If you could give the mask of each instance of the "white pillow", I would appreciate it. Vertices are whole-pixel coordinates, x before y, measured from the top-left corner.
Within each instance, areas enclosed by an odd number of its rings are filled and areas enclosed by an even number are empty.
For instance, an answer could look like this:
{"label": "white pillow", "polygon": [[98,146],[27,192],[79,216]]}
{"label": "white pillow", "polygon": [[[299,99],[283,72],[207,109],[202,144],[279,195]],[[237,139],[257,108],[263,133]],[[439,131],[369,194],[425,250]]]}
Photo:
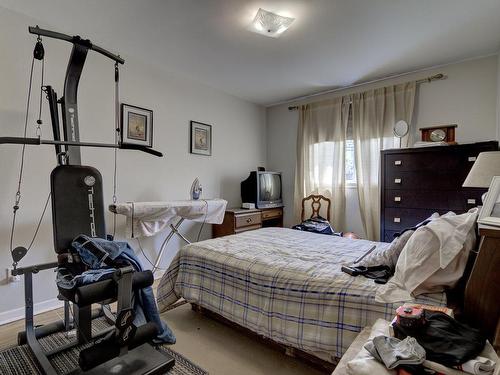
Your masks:
{"label": "white pillow", "polygon": [[368,267],[372,266],[385,265],[390,266],[393,270],[395,267],[398,259],[401,252],[413,233],[416,231],[412,230],[407,230],[402,234],[398,237],[393,240],[388,248],[384,248],[380,250],[376,249],[362,260],[355,266],[363,266]]}
{"label": "white pillow", "polygon": [[476,234],[475,225],[473,225],[468,233],[465,241],[461,250],[445,268],[440,268],[431,276],[422,283],[413,293],[415,296],[420,294],[441,292],[448,288],[454,288],[462,276],[464,272],[469,256],[471,250],[473,250],[476,244]]}
{"label": "white pillow", "polygon": [[376,299],[379,302],[391,303],[411,300],[419,294],[442,291],[447,287],[454,286],[463,273],[466,261],[466,257],[472,247],[471,234],[475,229],[475,225],[478,209],[474,208],[467,213],[460,215],[448,214],[434,220],[425,226],[417,229],[410,238],[400,255],[395,269],[395,273],[388,283],[377,290]]}
{"label": "white pillow", "polygon": [[[386,265],[394,269],[397,263],[400,254],[411,236],[415,231],[410,229],[403,232],[400,236],[395,238],[391,243],[389,247],[380,250],[376,249],[362,260],[355,266],[363,266],[368,267],[382,265]],[[427,221],[436,219],[440,217],[439,213],[435,212],[425,220],[416,225],[417,228]]]}

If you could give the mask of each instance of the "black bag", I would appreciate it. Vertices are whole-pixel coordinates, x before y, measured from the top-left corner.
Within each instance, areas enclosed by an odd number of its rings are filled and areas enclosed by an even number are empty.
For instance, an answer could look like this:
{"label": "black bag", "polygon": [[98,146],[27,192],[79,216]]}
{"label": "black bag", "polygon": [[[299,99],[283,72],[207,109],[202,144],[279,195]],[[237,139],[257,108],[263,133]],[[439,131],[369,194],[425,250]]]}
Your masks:
{"label": "black bag", "polygon": [[459,365],[478,356],[484,348],[487,339],[480,332],[480,331],[465,324],[461,323],[444,313],[438,312],[424,311],[426,323],[424,327],[412,328],[403,327],[397,324],[394,327],[395,336],[400,339],[404,339],[408,336],[414,337],[417,341],[425,350],[427,359],[450,367]]}
{"label": "black bag", "polygon": [[311,232],[315,233],[331,235],[337,235],[341,237],[342,233],[334,233],[333,229],[328,221],[322,217],[318,216],[304,221],[300,224],[293,226],[292,229]]}

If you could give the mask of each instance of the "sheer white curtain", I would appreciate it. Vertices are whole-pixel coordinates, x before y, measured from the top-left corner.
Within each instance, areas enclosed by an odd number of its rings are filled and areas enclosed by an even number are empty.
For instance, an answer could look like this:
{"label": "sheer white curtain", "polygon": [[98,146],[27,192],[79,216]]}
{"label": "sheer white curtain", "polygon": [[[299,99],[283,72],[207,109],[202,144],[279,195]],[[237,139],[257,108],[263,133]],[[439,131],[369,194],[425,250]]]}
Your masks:
{"label": "sheer white curtain", "polygon": [[349,99],[341,97],[301,106],[297,142],[297,159],[295,181],[295,221],[300,223],[301,199],[311,194],[322,194],[332,200],[331,215],[331,222],[336,231],[344,230],[345,222],[345,143],[349,106]]}
{"label": "sheer white curtain", "polygon": [[[380,163],[380,151],[385,148],[394,147],[393,125],[400,120],[404,120],[409,124],[411,124],[415,101],[416,82],[411,82],[372,90],[352,95],[352,120],[358,195],[362,221],[367,239],[378,240],[380,232],[380,190],[379,185]],[[408,140],[402,139],[402,144],[406,144]]]}

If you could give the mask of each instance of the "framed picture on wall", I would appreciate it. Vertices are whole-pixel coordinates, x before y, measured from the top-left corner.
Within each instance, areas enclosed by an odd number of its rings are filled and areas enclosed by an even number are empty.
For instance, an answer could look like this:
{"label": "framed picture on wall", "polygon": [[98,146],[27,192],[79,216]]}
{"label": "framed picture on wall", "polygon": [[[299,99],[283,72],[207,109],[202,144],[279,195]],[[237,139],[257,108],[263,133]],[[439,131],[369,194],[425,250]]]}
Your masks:
{"label": "framed picture on wall", "polygon": [[212,126],[208,124],[202,123],[195,121],[190,121],[190,153],[209,156],[213,155],[212,154]]}
{"label": "framed picture on wall", "polygon": [[153,111],[143,108],[122,103],[121,106],[121,142],[124,144],[133,144],[148,147],[153,147]]}

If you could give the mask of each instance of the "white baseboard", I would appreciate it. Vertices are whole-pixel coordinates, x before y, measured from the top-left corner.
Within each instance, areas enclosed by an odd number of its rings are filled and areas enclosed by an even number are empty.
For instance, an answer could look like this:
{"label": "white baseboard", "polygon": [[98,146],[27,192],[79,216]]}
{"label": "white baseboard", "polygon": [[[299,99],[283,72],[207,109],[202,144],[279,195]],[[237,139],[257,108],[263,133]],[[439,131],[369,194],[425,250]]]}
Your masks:
{"label": "white baseboard", "polygon": [[[18,320],[25,318],[25,310],[24,306],[22,307],[0,313],[0,325],[2,325]],[[38,314],[59,308],[63,306],[63,302],[55,298],[50,300],[39,302],[34,304],[34,315]]]}

